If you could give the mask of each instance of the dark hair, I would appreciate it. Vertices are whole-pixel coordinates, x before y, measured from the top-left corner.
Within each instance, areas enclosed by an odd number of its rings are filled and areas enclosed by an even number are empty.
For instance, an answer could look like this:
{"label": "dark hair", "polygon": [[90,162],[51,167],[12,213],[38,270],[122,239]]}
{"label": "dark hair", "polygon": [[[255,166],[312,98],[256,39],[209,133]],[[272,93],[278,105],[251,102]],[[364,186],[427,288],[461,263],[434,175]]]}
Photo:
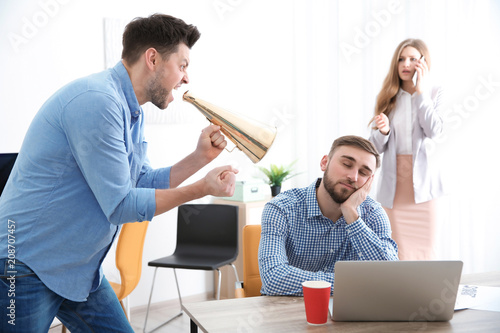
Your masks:
{"label": "dark hair", "polygon": [[351,136],[345,136],[337,138],[333,143],[330,150],[329,157],[332,157],[336,149],[342,146],[353,146],[362,149],[375,156],[376,160],[376,167],[379,168],[380,166],[380,155],[373,143],[361,137],[357,136],[349,135]]}
{"label": "dark hair", "polygon": [[186,24],[183,20],[168,15],[160,14],[154,14],[145,18],[138,17],[128,23],[123,34],[122,45],[123,43],[122,59],[129,65],[133,65],[148,48],[155,48],[165,60],[172,54],[177,52],[179,43],[183,43],[190,48],[194,45],[199,38],[200,34],[196,26]]}

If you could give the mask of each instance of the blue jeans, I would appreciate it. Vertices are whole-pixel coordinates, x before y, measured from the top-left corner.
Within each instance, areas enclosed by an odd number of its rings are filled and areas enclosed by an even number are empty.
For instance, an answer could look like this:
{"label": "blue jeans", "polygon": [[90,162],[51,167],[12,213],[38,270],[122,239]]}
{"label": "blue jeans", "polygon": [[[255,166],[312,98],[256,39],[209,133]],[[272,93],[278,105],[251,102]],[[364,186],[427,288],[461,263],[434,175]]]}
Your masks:
{"label": "blue jeans", "polygon": [[102,332],[121,332],[134,333],[115,294],[108,281],[104,277],[98,289],[90,294],[85,302],[76,302],[68,300],[56,294],[46,287],[38,277],[29,267],[18,261],[12,266],[13,261],[4,258],[0,260],[0,314],[1,332],[39,333],[48,331],[55,316],[73,333]]}

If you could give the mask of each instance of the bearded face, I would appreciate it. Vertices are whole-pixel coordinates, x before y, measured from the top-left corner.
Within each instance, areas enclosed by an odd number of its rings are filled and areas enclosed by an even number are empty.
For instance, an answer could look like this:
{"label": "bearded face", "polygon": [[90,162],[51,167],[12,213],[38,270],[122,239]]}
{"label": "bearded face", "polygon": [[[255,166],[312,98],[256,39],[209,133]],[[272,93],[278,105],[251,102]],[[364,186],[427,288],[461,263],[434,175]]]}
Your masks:
{"label": "bearded face", "polygon": [[162,85],[161,80],[164,76],[165,71],[164,69],[160,69],[151,80],[148,85],[147,89],[149,97],[150,102],[157,107],[162,110],[168,106],[169,102],[168,100],[169,96],[172,92]]}
{"label": "bearded face", "polygon": [[357,189],[357,187],[354,181],[347,179],[337,180],[332,178],[329,172],[329,168],[328,167],[324,174],[323,181],[323,185],[331,197],[336,203],[341,204],[345,202]]}
{"label": "bearded face", "polygon": [[189,64],[189,49],[185,44],[180,43],[176,52],[164,57],[158,54],[153,64],[156,69],[154,75],[150,78],[145,87],[145,91],[148,101],[162,110],[167,108],[168,104],[174,100],[173,91],[174,89],[178,89],[183,84],[189,83],[189,79],[187,73],[187,68]]}

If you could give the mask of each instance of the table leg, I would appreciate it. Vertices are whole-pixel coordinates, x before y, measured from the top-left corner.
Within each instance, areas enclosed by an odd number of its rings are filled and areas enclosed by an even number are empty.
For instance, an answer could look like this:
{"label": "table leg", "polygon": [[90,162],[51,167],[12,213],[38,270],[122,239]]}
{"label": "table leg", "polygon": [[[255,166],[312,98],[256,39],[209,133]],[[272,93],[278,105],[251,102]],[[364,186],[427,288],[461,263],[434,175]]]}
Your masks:
{"label": "table leg", "polygon": [[190,322],[190,332],[193,333],[197,333],[198,331],[198,327],[195,322],[191,319]]}

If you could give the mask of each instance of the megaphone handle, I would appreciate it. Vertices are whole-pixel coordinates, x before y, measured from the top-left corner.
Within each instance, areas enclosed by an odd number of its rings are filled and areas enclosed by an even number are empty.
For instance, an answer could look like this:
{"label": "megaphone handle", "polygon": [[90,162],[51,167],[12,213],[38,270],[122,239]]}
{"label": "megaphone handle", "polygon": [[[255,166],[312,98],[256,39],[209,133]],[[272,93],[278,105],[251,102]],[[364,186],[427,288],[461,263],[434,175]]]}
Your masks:
{"label": "megaphone handle", "polygon": [[207,120],[211,123],[215,125],[220,126],[220,131],[230,140],[236,145],[230,150],[226,148],[223,148],[230,153],[232,153],[236,147],[237,148],[239,149],[232,135],[220,124],[212,119],[208,119],[207,117]]}
{"label": "megaphone handle", "polygon": [[225,129],[221,127],[221,131],[226,137],[227,138],[232,141],[235,145],[231,150],[227,149],[227,147],[225,148],[224,149],[230,153],[232,153],[233,152],[235,148],[238,148],[235,141],[230,133],[225,130]]}

